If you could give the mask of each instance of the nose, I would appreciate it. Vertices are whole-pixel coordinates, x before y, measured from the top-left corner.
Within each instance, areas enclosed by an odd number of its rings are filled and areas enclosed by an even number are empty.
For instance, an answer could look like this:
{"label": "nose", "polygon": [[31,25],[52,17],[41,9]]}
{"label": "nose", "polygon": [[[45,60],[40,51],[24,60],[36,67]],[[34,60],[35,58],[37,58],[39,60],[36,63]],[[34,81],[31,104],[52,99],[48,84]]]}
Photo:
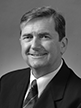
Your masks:
{"label": "nose", "polygon": [[40,49],[41,45],[41,44],[40,40],[36,37],[34,37],[33,41],[32,39],[31,47],[33,50],[37,50]]}

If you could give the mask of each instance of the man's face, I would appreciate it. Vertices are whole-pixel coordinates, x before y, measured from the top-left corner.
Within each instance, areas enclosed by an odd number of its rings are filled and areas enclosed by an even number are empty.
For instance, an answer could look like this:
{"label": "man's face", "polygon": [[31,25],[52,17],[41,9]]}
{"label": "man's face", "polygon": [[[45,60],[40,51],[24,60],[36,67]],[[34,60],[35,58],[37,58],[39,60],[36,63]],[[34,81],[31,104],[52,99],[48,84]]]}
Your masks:
{"label": "man's face", "polygon": [[50,70],[51,68],[51,70],[55,70],[59,65],[61,58],[61,42],[59,42],[59,37],[58,33],[54,30],[54,22],[52,18],[43,18],[45,19],[36,20],[36,19],[27,23],[22,29],[21,37],[21,41],[22,53],[23,57],[26,61],[29,66],[35,69],[38,68],[46,68]]}

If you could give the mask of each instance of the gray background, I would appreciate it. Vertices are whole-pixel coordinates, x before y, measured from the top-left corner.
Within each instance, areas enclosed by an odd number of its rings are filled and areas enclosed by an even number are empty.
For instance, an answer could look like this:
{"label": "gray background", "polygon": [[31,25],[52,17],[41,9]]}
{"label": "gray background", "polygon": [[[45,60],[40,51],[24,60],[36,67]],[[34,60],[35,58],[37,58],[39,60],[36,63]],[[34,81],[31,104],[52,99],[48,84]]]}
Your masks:
{"label": "gray background", "polygon": [[64,58],[67,64],[74,70],[77,75],[81,77],[81,42],[81,0],[0,0],[0,76],[1,76],[6,73],[12,70],[14,70],[22,68],[27,67],[27,66],[21,55],[20,45],[19,40],[19,23],[20,19],[23,14],[24,13],[32,8],[47,5],[49,6],[50,5],[55,9],[58,11],[62,12],[67,22],[66,33],[67,37],[68,35],[69,42],[67,50],[65,54],[64,53]]}

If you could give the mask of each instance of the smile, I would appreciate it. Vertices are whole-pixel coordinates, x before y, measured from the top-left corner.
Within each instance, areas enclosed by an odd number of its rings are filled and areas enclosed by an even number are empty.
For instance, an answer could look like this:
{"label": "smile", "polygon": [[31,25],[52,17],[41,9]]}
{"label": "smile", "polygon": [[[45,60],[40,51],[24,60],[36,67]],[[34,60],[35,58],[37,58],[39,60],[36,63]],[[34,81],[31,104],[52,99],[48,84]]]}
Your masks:
{"label": "smile", "polygon": [[46,53],[42,54],[28,54],[31,56],[35,58],[39,58],[44,56],[48,54]]}

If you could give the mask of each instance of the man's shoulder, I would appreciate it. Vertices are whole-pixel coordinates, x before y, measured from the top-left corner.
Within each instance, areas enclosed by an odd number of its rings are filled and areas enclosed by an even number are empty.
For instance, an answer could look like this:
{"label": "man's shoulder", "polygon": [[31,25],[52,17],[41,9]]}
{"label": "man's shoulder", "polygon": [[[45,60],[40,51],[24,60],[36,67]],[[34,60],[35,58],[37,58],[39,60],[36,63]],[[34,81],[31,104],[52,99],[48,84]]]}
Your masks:
{"label": "man's shoulder", "polygon": [[69,98],[73,98],[73,96],[75,100],[77,96],[79,98],[81,99],[81,78],[75,73],[77,72],[75,72],[71,69],[69,67],[70,74],[68,78],[66,89],[67,93],[66,91],[67,94],[71,94],[71,97]]}
{"label": "man's shoulder", "polygon": [[63,62],[62,71],[66,72],[65,73],[66,76],[66,73],[70,73],[68,75],[70,76],[68,78],[70,82],[74,82],[79,84],[80,83],[81,85],[81,76],[80,78],[78,74],[77,76],[77,72],[76,72],[72,69],[71,68],[71,67],[66,64],[65,61]]}
{"label": "man's shoulder", "polygon": [[77,74],[77,73],[70,69],[71,72],[70,75],[69,81],[73,83],[72,84],[76,85],[80,85],[81,88],[81,79]]}
{"label": "man's shoulder", "polygon": [[73,91],[74,88],[74,91],[79,90],[77,89],[81,90],[81,78],[77,75],[77,71],[76,73],[72,68],[71,70],[70,66],[68,66],[65,62],[64,60],[62,68],[62,72],[61,72],[63,77],[61,77],[66,79],[67,76],[67,83],[69,89],[70,87]]}
{"label": "man's shoulder", "polygon": [[19,80],[23,77],[29,74],[30,68],[23,68],[25,69],[20,69],[9,72],[3,75],[0,79],[1,82],[5,83],[9,82],[8,83],[12,81],[18,82],[17,81]]}

